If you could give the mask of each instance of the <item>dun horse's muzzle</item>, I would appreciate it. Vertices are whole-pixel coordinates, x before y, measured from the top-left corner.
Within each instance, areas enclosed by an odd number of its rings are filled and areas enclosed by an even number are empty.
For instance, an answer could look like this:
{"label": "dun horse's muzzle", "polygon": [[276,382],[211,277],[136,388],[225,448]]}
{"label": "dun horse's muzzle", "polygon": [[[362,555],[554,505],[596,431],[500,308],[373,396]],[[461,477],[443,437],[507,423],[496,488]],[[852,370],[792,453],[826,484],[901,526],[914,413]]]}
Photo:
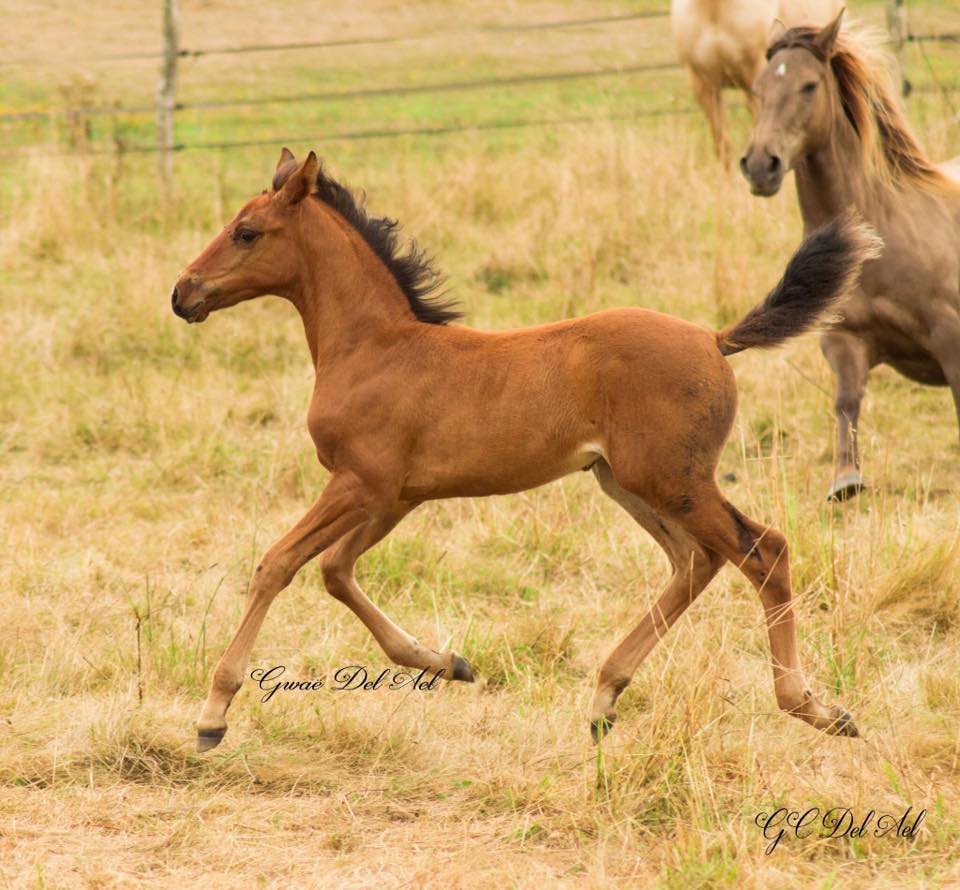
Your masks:
{"label": "dun horse's muzzle", "polygon": [[750,184],[752,194],[762,196],[771,196],[777,193],[782,183],[785,172],[784,165],[779,155],[771,152],[767,149],[758,149],[751,146],[740,160],[740,170]]}

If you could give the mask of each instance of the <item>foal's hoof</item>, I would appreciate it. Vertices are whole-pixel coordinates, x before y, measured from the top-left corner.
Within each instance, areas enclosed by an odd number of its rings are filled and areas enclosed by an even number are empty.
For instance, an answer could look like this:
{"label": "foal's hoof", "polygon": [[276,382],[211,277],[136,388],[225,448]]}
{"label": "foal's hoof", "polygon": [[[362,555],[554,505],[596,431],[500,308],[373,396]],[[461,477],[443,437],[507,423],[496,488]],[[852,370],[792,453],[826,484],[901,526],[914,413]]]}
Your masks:
{"label": "foal's hoof", "polygon": [[590,727],[591,735],[596,745],[610,731],[617,719],[616,714],[602,716],[590,722]]}
{"label": "foal's hoof", "polygon": [[451,679],[454,680],[472,683],[475,679],[471,666],[466,659],[458,655],[454,655]]}
{"label": "foal's hoof", "polygon": [[833,709],[834,713],[834,720],[825,730],[828,734],[853,738],[859,737],[859,733],[850,714],[840,706]]}
{"label": "foal's hoof", "polygon": [[208,729],[198,730],[197,737],[197,753],[203,753],[219,745],[225,735],[226,729]]}
{"label": "foal's hoof", "polygon": [[828,493],[828,501],[843,502],[856,496],[866,488],[859,472],[853,471],[841,475],[835,479]]}

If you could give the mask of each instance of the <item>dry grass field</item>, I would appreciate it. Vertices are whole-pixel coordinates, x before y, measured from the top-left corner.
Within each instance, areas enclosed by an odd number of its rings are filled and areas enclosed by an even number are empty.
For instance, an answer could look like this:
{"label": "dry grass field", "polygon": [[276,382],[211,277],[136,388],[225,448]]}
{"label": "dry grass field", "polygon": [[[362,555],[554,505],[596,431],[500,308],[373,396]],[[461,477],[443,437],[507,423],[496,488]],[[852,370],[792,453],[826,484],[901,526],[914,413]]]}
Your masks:
{"label": "dry grass field", "polygon": [[[478,681],[423,692],[281,692],[265,703],[249,679],[235,699],[224,744],[206,756],[194,753],[194,725],[213,667],[239,620],[248,578],[260,554],[298,519],[325,482],[304,424],[313,371],[294,309],[269,297],[188,328],[169,311],[171,282],[246,198],[268,185],[280,146],[178,154],[175,190],[164,196],[150,155],[6,154],[0,163],[0,879],[7,887],[960,887],[960,450],[950,392],[912,384],[885,368],[873,373],[861,425],[867,493],[842,509],[825,502],[833,445],[832,379],[813,336],[775,352],[734,356],[741,411],[720,467],[726,495],[746,513],[783,528],[790,542],[803,657],[820,694],[854,713],[862,739],[831,739],[777,712],[759,598],[741,575],[727,566],[642,666],[620,701],[618,726],[598,750],[586,721],[598,663],[646,610],[669,574],[661,550],[582,473],[519,496],[425,504],[359,563],[358,580],[384,610],[427,645],[454,648],[471,660]],[[630,304],[656,308],[713,327],[752,306],[776,281],[801,232],[792,182],[772,201],[751,198],[739,176],[716,167],[700,115],[366,141],[291,142],[298,154],[316,146],[334,171],[434,252],[474,326],[500,329]],[[586,18],[646,8],[615,2],[281,4],[182,2],[184,46],[283,41],[311,36],[430,32],[431,39],[394,46],[185,60],[181,98],[308,92],[671,59],[665,19],[463,38],[472,23]],[[681,74],[671,73],[448,95],[182,114],[183,140],[332,134],[369,127],[611,114],[692,104]],[[341,665],[389,666],[365,628],[325,591],[315,562],[275,602],[254,650],[251,668],[285,664],[288,677],[328,677]],[[132,3],[4,3],[6,57],[90,56],[159,46],[158,10]],[[79,90],[97,102],[150,101],[157,63],[77,64],[0,68],[0,111],[56,106]],[[927,812],[916,838],[784,838],[771,853],[754,818],[777,807]],[[935,158],[960,153],[960,129],[948,99],[929,91],[911,99],[908,112]],[[63,137],[58,124],[2,125],[6,147]],[[913,10],[915,28],[960,29],[960,14],[946,2]],[[960,77],[960,50],[930,45],[938,77]],[[929,83],[930,70],[912,47],[906,61],[916,83]],[[126,124],[134,141],[150,141],[150,115]],[[853,13],[879,23],[881,7],[853,2]],[[735,111],[734,145],[745,140],[746,118]]]}

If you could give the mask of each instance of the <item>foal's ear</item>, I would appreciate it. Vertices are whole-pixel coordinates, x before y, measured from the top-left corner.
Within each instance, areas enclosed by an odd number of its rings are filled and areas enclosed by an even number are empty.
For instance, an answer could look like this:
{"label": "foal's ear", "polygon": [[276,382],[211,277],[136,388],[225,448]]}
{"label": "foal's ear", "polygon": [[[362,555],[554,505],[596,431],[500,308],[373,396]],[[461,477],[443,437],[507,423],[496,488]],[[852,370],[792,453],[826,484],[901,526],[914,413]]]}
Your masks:
{"label": "foal's ear", "polygon": [[315,153],[312,149],[303,162],[289,175],[277,194],[277,199],[282,203],[290,205],[296,204],[303,200],[314,188],[319,167],[319,162]]}
{"label": "foal's ear", "polygon": [[291,174],[297,168],[297,163],[294,155],[288,148],[284,147],[277,163],[272,181],[271,186],[274,191],[279,191]]}
{"label": "foal's ear", "polygon": [[825,58],[830,58],[833,54],[836,41],[841,28],[841,22],[845,12],[845,6],[840,11],[834,20],[827,25],[823,27],[813,40],[814,44],[821,50]]}
{"label": "foal's ear", "polygon": [[295,162],[295,157],[292,152],[288,148],[284,146],[281,151],[280,157],[276,165],[275,173],[279,171],[290,162]]}

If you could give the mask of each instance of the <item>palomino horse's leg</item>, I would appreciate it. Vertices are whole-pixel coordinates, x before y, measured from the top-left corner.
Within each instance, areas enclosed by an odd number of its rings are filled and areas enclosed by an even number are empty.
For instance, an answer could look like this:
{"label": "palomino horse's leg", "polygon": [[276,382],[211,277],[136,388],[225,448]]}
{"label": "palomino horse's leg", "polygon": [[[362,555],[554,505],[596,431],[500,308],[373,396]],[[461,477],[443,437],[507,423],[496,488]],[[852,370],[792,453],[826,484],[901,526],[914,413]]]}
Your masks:
{"label": "palomino horse's leg", "polygon": [[712,484],[691,495],[691,511],[676,520],[704,545],[737,565],[758,590],[765,613],[772,656],[775,691],[780,708],[817,728],[836,735],[856,736],[857,732],[851,717],[843,708],[826,706],[819,702],[810,689],[800,663],[795,617],[793,609],[786,538],[773,527],[765,527],[744,516],[729,503]]}
{"label": "palomino horse's leg", "polygon": [[691,70],[691,81],[696,98],[706,115],[713,139],[716,152],[722,164],[725,168],[729,166],[730,148],[725,128],[723,106],[721,90],[696,71]]}
{"label": "palomino horse's leg", "polygon": [[631,680],[638,667],[667,631],[706,586],[725,562],[724,558],[702,546],[677,524],[658,515],[645,501],[620,486],[614,479],[609,465],[604,461],[600,461],[592,468],[604,492],[616,501],[648,531],[666,552],[673,569],[672,578],[654,606],[608,656],[601,667],[591,709],[591,731],[596,741],[616,720],[615,704],[618,697]]}
{"label": "palomino horse's leg", "polygon": [[418,641],[396,625],[366,596],[355,580],[354,565],[362,554],[389,533],[414,505],[398,505],[396,508],[372,519],[351,531],[324,552],[321,561],[325,586],[331,595],[349,607],[369,629],[388,657],[397,665],[443,672],[442,679],[472,682],[474,678],[470,665],[463,657],[453,652],[440,653],[422,646]]}
{"label": "palomino horse's leg", "polygon": [[267,611],[277,594],[289,584],[298,570],[308,561],[370,517],[362,505],[364,501],[362,487],[354,477],[335,476],[328,484],[317,501],[294,528],[272,546],[259,565],[251,582],[246,608],[237,631],[215,669],[211,687],[197,724],[197,747],[200,752],[214,747],[222,740],[227,728],[225,714],[244,677],[252,648]]}
{"label": "palomino horse's leg", "polygon": [[824,334],[821,339],[821,350],[834,371],[837,383],[835,409],[838,425],[837,454],[834,478],[828,494],[829,499],[843,501],[858,494],[864,486],[860,471],[857,430],[861,402],[865,391],[868,373],[871,365],[868,346],[863,340],[845,331],[834,330]]}

